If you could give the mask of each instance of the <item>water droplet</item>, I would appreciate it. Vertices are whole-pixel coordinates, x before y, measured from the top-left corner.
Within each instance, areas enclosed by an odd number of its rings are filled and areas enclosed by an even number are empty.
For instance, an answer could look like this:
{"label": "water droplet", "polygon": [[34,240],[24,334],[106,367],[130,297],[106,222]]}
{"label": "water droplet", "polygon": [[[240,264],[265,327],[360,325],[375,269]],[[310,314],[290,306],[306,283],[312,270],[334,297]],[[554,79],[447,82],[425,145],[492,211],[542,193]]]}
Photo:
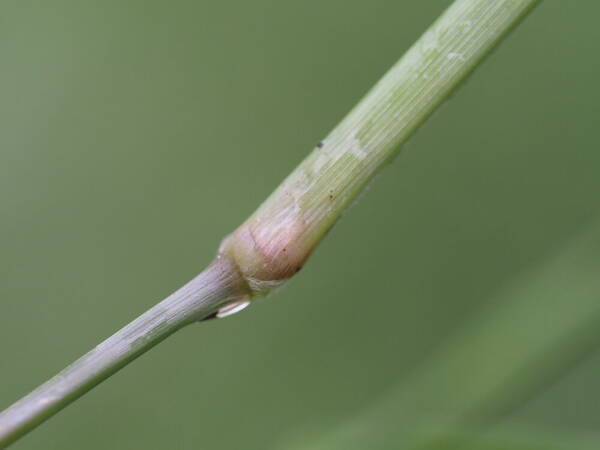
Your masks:
{"label": "water droplet", "polygon": [[250,305],[250,300],[244,300],[242,301],[236,301],[228,304],[219,309],[216,315],[217,318],[222,318],[230,316],[235,314],[241,311]]}

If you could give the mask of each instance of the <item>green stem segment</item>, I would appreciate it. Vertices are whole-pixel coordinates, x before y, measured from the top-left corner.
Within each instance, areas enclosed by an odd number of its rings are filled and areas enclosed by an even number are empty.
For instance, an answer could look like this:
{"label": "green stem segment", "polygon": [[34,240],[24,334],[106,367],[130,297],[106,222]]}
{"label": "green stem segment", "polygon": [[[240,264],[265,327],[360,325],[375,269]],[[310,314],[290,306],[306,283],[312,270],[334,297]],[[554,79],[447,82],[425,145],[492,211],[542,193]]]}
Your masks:
{"label": "green stem segment", "polygon": [[299,270],[317,244],[372,177],[398,152],[399,148],[508,32],[535,4],[536,0],[457,0],[389,71],[337,127],[331,132],[244,224],[223,242],[221,250],[237,263],[255,292],[262,293],[283,282]]}
{"label": "green stem segment", "polygon": [[397,153],[398,149],[490,51],[535,4],[537,0],[457,0],[444,13],[336,128],[332,131],[248,220],[223,241],[217,259],[204,272],[166,299],[145,313],[50,380],[0,414],[0,449],[6,446],[57,412],[128,363],[185,325],[213,314],[228,303],[266,293],[289,278],[300,269],[316,245],[377,171]]}
{"label": "green stem segment", "polygon": [[233,263],[225,258],[218,258],[204,271],[177,291],[139,317],[32,392],[11,406],[0,414],[0,449],[5,447],[50,417],[81,396],[99,383],[185,325],[212,315],[223,305],[247,297],[248,288]]}

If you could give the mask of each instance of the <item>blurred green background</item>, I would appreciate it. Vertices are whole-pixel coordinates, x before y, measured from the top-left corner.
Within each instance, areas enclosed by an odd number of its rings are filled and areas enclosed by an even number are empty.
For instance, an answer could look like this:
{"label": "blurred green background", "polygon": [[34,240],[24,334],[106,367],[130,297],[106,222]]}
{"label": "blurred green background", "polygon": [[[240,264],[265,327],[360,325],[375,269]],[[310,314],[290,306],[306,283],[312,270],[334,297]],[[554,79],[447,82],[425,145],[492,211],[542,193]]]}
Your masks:
{"label": "blurred green background", "polygon": [[[416,135],[324,242],[300,275],[278,294],[229,319],[192,326],[176,334],[16,444],[16,449],[477,449],[600,448],[600,402],[600,193],[598,2],[548,0],[542,3]],[[420,35],[450,1],[335,0],[220,2],[9,0],[0,4],[0,312],[0,409],[14,401],[192,277],[211,259],[220,239],[246,217]]]}

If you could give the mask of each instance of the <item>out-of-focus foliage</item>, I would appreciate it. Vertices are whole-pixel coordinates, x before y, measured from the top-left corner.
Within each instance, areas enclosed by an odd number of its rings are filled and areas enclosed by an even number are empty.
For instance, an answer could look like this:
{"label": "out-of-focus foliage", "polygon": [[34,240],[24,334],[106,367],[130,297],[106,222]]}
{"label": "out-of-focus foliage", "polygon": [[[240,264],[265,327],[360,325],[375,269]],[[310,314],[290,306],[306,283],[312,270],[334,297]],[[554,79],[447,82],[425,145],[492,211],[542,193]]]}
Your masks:
{"label": "out-of-focus foliage", "polygon": [[[334,449],[598,449],[600,344],[600,281],[598,89],[598,2],[545,0],[417,135],[327,238],[298,278],[282,291],[236,317],[190,327],[177,334],[15,445],[16,449]],[[197,273],[211,258],[221,237],[242,221],[442,11],[449,1],[365,2],[350,0],[289,2],[27,1],[8,0],[0,5],[0,206],[0,406],[8,405]]]}
{"label": "out-of-focus foliage", "polygon": [[[489,299],[487,306],[476,313],[456,332],[408,376],[383,395],[381,400],[355,417],[330,430],[305,449],[389,449],[402,443],[402,448],[450,448],[466,441],[463,436],[455,436],[456,431],[464,428],[488,431],[518,422],[524,408],[555,386],[568,379],[571,370],[590,356],[600,343],[600,304],[596,298],[600,288],[600,260],[597,256],[600,249],[600,227],[596,223],[553,255],[506,283],[505,288]],[[584,448],[569,442],[569,449]]]}

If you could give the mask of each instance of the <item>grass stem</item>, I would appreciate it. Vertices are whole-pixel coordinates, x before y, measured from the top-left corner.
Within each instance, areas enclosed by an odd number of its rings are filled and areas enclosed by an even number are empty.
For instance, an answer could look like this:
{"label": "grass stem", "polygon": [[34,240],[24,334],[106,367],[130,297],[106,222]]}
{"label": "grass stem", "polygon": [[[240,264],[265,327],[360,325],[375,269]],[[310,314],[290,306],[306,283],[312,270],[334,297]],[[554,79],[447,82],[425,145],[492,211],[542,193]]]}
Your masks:
{"label": "grass stem", "polygon": [[456,0],[336,128],[331,132],[246,222],[224,240],[215,262],[189,283],[129,324],[44,384],[0,414],[0,448],[6,446],[53,415],[125,365],[188,323],[211,316],[230,302],[268,293],[274,287],[284,282],[300,269],[316,245],[377,171],[396,154],[399,148],[535,4],[536,0]]}

